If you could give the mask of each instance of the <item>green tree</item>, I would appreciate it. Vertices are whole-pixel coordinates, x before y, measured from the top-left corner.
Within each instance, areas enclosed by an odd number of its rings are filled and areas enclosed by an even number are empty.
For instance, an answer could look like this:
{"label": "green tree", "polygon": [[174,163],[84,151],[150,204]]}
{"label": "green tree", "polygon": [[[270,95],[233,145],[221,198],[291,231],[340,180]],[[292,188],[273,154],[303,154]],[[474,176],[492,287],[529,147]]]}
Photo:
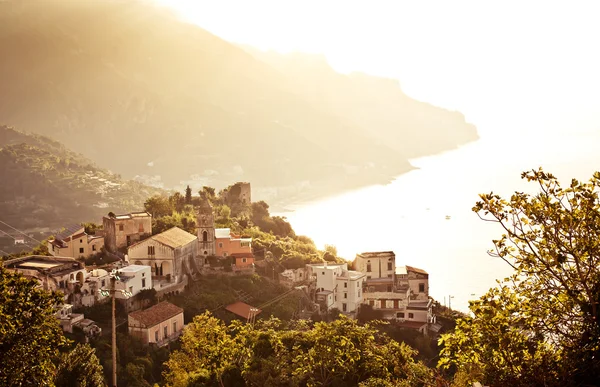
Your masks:
{"label": "green tree", "polygon": [[144,205],[145,210],[149,213],[155,218],[171,215],[174,210],[173,206],[167,197],[156,195],[147,199]]}
{"label": "green tree", "polygon": [[192,204],[192,191],[189,185],[186,187],[185,196],[185,204]]}
{"label": "green tree", "polygon": [[71,351],[61,354],[59,359],[55,381],[56,387],[72,387],[76,386],[83,387],[100,387],[106,385],[104,380],[103,369],[96,354],[94,349],[87,344],[77,344]]}
{"label": "green tree", "polygon": [[489,253],[502,259],[516,271],[513,275],[469,307],[474,316],[459,320],[456,331],[443,337],[442,367],[454,366],[467,373],[475,370],[485,383],[490,380],[503,385],[530,375],[535,384],[543,377],[545,385],[594,385],[600,378],[600,264],[600,173],[596,172],[587,184],[573,179],[567,188],[561,188],[555,176],[539,169],[523,173],[521,177],[539,185],[539,192],[536,196],[516,191],[508,201],[493,193],[480,195],[481,199],[473,208],[483,219],[499,224],[504,232],[501,238],[493,241],[496,248]]}
{"label": "green tree", "polygon": [[391,340],[372,326],[360,324],[343,316],[331,323],[320,322],[313,324],[303,320],[286,328],[281,321],[274,319],[258,321],[254,324],[245,324],[237,320],[228,326],[221,321],[206,313],[195,317],[184,333],[181,350],[173,353],[167,363],[166,380],[168,385],[177,386],[337,386],[356,386],[374,377],[394,385],[417,386],[430,386],[434,380],[431,370],[414,360],[415,352],[404,344]]}
{"label": "green tree", "polygon": [[53,361],[58,355],[58,349],[64,346],[66,341],[54,315],[55,307],[62,303],[62,295],[58,293],[52,293],[40,289],[36,280],[27,279],[20,274],[11,272],[0,266],[0,385],[7,386],[36,386],[52,384],[55,368]]}

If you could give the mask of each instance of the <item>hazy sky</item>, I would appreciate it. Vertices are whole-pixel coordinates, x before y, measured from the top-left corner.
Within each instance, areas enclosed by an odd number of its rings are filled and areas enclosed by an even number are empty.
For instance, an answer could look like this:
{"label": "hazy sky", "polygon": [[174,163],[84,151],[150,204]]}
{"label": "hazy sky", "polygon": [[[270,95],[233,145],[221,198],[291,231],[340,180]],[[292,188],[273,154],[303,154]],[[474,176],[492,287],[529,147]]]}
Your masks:
{"label": "hazy sky", "polygon": [[485,133],[496,130],[508,131],[541,130],[546,132],[555,130],[600,131],[600,2],[594,1],[423,1],[351,1],[222,0],[216,1],[190,0],[159,0],[178,9],[191,21],[229,41],[250,44],[262,49],[323,53],[334,68],[342,72],[360,71],[399,79],[407,94],[443,107],[460,110]]}

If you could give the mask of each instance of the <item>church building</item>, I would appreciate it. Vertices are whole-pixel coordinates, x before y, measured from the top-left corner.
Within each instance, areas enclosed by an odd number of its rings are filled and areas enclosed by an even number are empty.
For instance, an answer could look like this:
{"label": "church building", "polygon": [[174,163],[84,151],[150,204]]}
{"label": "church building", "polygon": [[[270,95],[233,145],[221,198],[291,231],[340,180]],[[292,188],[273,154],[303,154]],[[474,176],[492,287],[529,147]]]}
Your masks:
{"label": "church building", "polygon": [[199,211],[197,222],[198,227],[197,231],[198,247],[198,254],[205,257],[209,256],[216,255],[215,242],[215,231],[213,209],[210,203],[206,200],[204,200],[201,205]]}

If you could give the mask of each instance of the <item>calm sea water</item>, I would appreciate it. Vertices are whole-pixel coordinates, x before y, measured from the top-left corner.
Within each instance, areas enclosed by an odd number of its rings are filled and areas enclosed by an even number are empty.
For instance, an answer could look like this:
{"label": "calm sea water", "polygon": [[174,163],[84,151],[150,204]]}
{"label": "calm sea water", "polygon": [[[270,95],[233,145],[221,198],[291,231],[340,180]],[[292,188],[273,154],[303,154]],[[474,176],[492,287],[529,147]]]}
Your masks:
{"label": "calm sea water", "polygon": [[496,279],[502,279],[511,273],[510,267],[498,258],[490,257],[486,252],[493,247],[491,241],[502,234],[501,226],[480,220],[471,209],[477,200],[479,193],[492,191],[507,196],[516,190],[536,193],[536,186],[520,179],[520,172],[541,166],[547,171],[554,173],[565,185],[573,178],[588,180],[595,170],[600,170],[600,132],[589,134],[561,134],[515,138],[487,137],[454,151],[411,161],[418,169],[400,176],[389,185],[369,187],[319,201],[296,205],[291,211],[280,215],[287,216],[297,233],[310,236],[321,247],[325,244],[335,245],[342,256],[351,260],[358,252],[385,250],[394,250],[398,265],[406,264],[424,269],[430,273],[430,292],[433,297],[443,303],[451,297],[452,307],[467,311],[468,300],[476,298],[495,285]]}

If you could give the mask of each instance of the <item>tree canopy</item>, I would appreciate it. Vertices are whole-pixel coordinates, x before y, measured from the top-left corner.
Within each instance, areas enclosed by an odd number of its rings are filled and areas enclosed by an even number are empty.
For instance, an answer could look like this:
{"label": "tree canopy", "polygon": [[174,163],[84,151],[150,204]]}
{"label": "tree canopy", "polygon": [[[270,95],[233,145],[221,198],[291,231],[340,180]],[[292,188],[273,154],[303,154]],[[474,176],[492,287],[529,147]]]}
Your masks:
{"label": "tree canopy", "polygon": [[28,385],[35,386],[51,384],[54,376],[55,366],[53,361],[58,355],[58,351],[66,342],[57,320],[54,315],[56,305],[62,304],[62,296],[58,293],[51,293],[39,288],[37,281],[26,278],[20,274],[11,272],[0,266],[0,385],[7,386]]}
{"label": "tree canopy", "polygon": [[206,313],[196,316],[183,335],[181,350],[174,352],[167,363],[165,375],[168,386],[354,386],[363,385],[428,386],[433,384],[434,374],[422,364],[414,360],[415,351],[406,345],[390,339],[371,325],[360,325],[356,321],[342,316],[333,322],[319,322],[312,324],[306,321],[300,321],[287,326],[277,319],[259,320],[254,325],[235,321],[228,325]]}
{"label": "tree canopy", "polygon": [[540,169],[522,173],[522,178],[538,184],[540,191],[536,196],[516,191],[508,201],[493,193],[481,195],[473,210],[485,220],[498,223],[504,232],[500,238],[493,241],[495,248],[489,253],[502,259],[514,268],[514,275],[505,279],[478,300],[469,304],[472,315],[459,321],[454,332],[443,336],[442,367],[456,367],[458,371],[492,385],[509,385],[517,382],[521,385],[567,386],[572,385],[594,385],[600,378],[600,217],[600,173],[596,172],[587,183],[573,179],[568,187],[562,188],[555,176]]}

